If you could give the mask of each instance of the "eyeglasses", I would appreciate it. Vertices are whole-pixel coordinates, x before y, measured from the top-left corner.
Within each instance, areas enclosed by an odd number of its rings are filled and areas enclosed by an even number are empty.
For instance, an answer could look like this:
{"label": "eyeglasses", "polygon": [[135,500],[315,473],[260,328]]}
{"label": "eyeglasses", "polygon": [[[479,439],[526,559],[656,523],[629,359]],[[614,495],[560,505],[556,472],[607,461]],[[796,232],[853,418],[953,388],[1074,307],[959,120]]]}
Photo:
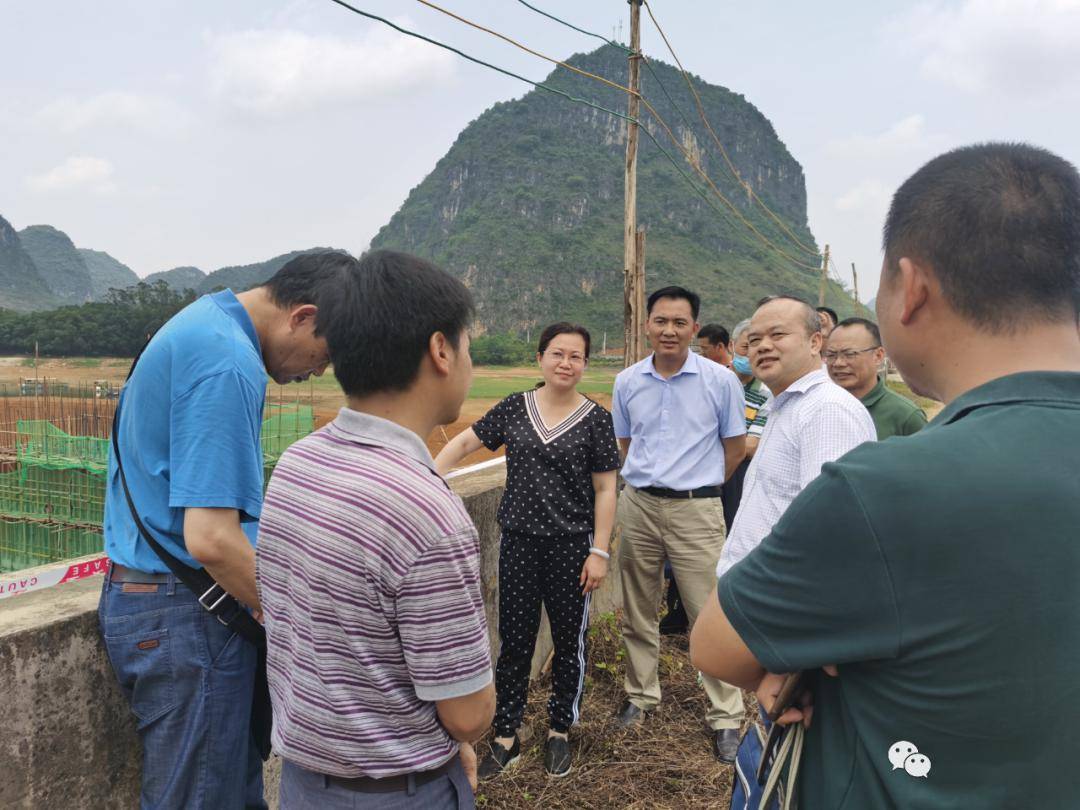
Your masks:
{"label": "eyeglasses", "polygon": [[826,351],[823,356],[826,363],[835,363],[839,358],[843,358],[847,362],[853,362],[859,354],[874,351],[880,347],[880,345],[876,345],[871,347],[860,350],[851,350],[851,349],[839,351]]}
{"label": "eyeglasses", "polygon": [[558,365],[567,360],[571,365],[585,365],[586,359],[583,355],[577,354],[566,355],[560,351],[548,351],[544,354]]}

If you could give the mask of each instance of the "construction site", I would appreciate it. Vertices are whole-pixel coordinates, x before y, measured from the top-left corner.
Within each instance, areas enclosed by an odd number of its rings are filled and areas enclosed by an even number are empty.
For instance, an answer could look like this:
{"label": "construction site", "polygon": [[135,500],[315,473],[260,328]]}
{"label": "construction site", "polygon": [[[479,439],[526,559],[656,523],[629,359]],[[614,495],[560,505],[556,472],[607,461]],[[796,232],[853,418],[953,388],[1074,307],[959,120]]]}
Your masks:
{"label": "construction site", "polygon": [[[71,383],[44,377],[0,384],[0,572],[8,572],[96,553],[103,550],[104,501],[112,423],[121,384],[108,380],[83,380]],[[310,433],[315,426],[310,388],[271,386],[267,393],[261,437],[265,485],[281,453],[296,440]]]}

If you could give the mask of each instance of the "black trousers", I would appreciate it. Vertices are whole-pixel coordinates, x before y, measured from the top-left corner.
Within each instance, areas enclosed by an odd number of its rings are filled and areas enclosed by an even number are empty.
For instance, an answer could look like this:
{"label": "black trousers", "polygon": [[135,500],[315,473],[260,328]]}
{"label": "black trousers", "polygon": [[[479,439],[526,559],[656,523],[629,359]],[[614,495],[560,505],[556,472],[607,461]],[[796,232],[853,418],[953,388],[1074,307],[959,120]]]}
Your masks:
{"label": "black trousers", "polygon": [[542,603],[547,612],[554,644],[552,691],[548,704],[550,728],[564,734],[578,719],[583,696],[590,597],[582,594],[580,575],[591,545],[591,534],[539,537],[503,531],[501,540],[499,566],[499,624],[500,648],[496,668],[497,701],[494,725],[497,736],[513,737],[521,723],[527,701],[530,668],[539,628]]}

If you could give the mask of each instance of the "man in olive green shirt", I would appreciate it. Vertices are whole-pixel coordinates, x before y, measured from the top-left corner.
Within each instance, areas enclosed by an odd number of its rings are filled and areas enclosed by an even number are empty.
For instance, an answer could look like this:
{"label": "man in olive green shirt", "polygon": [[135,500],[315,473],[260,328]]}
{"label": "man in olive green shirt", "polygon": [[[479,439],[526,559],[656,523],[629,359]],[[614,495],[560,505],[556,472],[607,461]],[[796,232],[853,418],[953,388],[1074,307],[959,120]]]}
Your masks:
{"label": "man in olive green shirt", "polygon": [[874,422],[879,441],[896,435],[905,436],[916,433],[927,424],[925,414],[910,400],[889,389],[879,373],[885,355],[877,325],[865,318],[853,317],[841,321],[830,334],[823,355],[830,378],[859,399],[869,412]]}
{"label": "man in olive green shirt", "polygon": [[870,808],[1075,808],[1080,790],[1080,742],[1076,705],[1080,667],[1080,476],[1074,451],[1080,443],[1080,181],[1074,166],[1043,150],[1020,144],[985,144],[952,151],[928,163],[897,190],[885,225],[885,254],[877,305],[884,345],[912,390],[947,403],[928,428],[902,441],[866,443],[824,468],[757,548],[723,577],[692,630],[691,659],[701,671],[757,692],[763,707],[771,708],[784,672],[804,670],[813,696],[812,719],[805,703],[786,711],[780,722],[810,721],[799,776],[800,807],[851,810]]}

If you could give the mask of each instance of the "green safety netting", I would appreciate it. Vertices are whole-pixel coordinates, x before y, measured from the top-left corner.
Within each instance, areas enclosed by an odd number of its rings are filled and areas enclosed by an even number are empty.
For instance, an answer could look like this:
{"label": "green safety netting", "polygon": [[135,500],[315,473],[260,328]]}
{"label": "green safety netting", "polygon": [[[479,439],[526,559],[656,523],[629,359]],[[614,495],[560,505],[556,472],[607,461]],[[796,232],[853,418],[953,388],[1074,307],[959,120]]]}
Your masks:
{"label": "green safety netting", "polygon": [[[104,438],[70,435],[50,422],[42,420],[18,420],[15,463],[0,468],[0,571],[8,571],[96,552],[102,549],[101,527],[103,522],[105,477],[110,441]],[[264,459],[264,487],[279,457],[287,447],[313,430],[313,412],[311,406],[268,404],[262,426],[261,440]]]}

